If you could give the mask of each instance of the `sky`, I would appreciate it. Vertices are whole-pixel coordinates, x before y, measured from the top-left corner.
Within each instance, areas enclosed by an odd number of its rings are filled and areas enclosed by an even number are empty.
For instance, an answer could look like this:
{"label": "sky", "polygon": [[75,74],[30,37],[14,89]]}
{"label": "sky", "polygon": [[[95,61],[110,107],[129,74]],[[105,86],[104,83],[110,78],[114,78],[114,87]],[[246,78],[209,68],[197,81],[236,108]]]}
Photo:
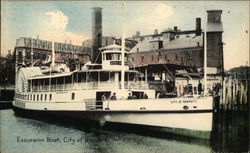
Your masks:
{"label": "sky", "polygon": [[50,40],[60,42],[71,42],[76,45],[81,45],[83,40],[91,38],[91,7],[103,7],[103,35],[121,37],[124,28],[125,33],[127,37],[132,36],[136,31],[140,31],[141,35],[148,34],[152,34],[155,28],[160,32],[170,27],[178,26],[178,29],[185,30],[191,30],[195,29],[195,18],[201,17],[202,27],[205,21],[206,10],[217,9],[222,10],[223,33],[224,51],[224,59],[225,69],[228,69],[239,66],[249,64],[249,1],[162,1],[93,1],[75,1],[71,2],[67,1],[1,1],[1,56],[7,55],[8,50],[14,51],[16,40],[20,37],[29,37],[36,38],[39,34],[39,38],[43,40]]}

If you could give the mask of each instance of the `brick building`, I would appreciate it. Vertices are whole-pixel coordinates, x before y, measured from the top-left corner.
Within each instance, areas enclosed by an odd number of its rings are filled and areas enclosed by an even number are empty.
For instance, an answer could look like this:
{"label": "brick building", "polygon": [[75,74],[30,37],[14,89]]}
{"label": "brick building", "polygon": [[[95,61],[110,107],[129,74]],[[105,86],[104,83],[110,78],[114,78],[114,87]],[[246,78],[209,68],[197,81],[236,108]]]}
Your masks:
{"label": "brick building", "polygon": [[[33,62],[33,63],[38,60],[43,61],[50,56],[51,56],[52,52],[52,42],[50,41],[37,39],[33,39],[24,37],[20,37],[16,42],[16,47],[15,45],[14,54],[18,56],[16,56],[17,64],[23,64],[30,65],[33,57]],[[67,43],[62,43],[56,42],[54,43],[55,53],[55,62],[58,63],[63,63],[71,59],[78,59],[81,63],[85,63],[89,61],[90,61],[91,52],[92,48],[90,47],[86,47],[74,45]],[[31,54],[33,49],[33,56]]]}
{"label": "brick building", "polygon": [[[168,66],[168,64],[171,69],[171,65],[175,65],[176,69],[187,68],[193,72],[201,72],[204,64],[204,31],[201,31],[201,25],[200,18],[196,18],[196,30],[181,31],[175,27],[173,29],[169,28],[159,34],[157,30],[154,31],[154,34],[150,35],[140,36],[140,33],[138,32],[132,37],[127,39],[139,41],[135,47],[131,49],[129,57],[130,57],[130,67],[141,68],[150,67],[157,68],[153,65],[163,65]],[[222,34],[223,32],[221,18],[222,10],[210,10],[206,12],[208,13],[207,23],[207,60],[208,74],[219,74],[223,72],[223,51]],[[166,71],[162,69],[158,71]]]}

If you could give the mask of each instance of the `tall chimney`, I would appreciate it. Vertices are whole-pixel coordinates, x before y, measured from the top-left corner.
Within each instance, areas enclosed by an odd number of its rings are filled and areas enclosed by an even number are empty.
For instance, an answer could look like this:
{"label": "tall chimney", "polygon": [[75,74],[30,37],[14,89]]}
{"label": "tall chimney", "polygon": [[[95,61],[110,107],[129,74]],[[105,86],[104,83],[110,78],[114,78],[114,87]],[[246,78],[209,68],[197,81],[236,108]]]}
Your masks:
{"label": "tall chimney", "polygon": [[177,32],[178,30],[177,26],[174,26],[174,31]]}
{"label": "tall chimney", "polygon": [[200,36],[201,34],[201,18],[196,18],[196,36]]}
{"label": "tall chimney", "polygon": [[93,7],[92,10],[92,50],[92,63],[101,63],[101,54],[99,50],[102,46],[102,8],[100,7]]}
{"label": "tall chimney", "polygon": [[156,28],[154,31],[154,35],[158,35],[158,30]]}
{"label": "tall chimney", "polygon": [[136,32],[135,36],[138,37],[140,36],[140,31],[136,31]]}

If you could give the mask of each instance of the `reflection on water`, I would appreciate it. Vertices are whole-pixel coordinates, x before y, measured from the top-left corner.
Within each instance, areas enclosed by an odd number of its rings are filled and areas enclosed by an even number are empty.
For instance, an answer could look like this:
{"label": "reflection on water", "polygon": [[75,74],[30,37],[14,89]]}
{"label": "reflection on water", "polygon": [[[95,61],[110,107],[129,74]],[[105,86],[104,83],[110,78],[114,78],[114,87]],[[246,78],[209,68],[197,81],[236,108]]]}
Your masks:
{"label": "reflection on water", "polygon": [[[207,141],[189,138],[184,138],[171,135],[163,135],[151,133],[142,129],[131,129],[119,127],[112,128],[110,127],[101,128],[97,125],[84,122],[78,122],[67,120],[58,120],[45,118],[37,119],[31,119],[22,117],[14,114],[13,110],[1,110],[1,134],[2,152],[9,152],[13,153],[18,152],[32,153],[37,152],[50,152],[54,153],[79,152],[119,152],[123,153],[132,152],[144,153],[151,152],[167,152],[171,153],[176,152],[191,152],[189,153],[197,152],[202,153],[214,151],[223,151],[225,152],[238,150],[243,151],[247,151],[248,134],[244,133],[248,131],[244,121],[244,119],[236,119],[229,122],[228,120],[232,116],[224,117],[228,115],[221,116],[215,121],[224,121],[220,123],[230,125],[225,127],[221,124],[217,124],[215,132],[213,134],[212,141]],[[42,142],[17,142],[23,139],[40,139],[45,140]],[[243,143],[231,141],[234,136],[239,141],[244,141]],[[236,130],[234,126],[240,124]],[[238,134],[241,138],[237,138]]]}

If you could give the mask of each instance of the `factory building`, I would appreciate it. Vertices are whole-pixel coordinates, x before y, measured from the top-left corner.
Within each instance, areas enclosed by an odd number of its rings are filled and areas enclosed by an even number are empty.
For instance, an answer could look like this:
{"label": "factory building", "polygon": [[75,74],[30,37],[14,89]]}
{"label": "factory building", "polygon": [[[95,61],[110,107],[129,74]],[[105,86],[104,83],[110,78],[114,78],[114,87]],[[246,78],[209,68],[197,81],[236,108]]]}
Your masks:
{"label": "factory building", "polygon": [[[200,18],[196,18],[196,30],[181,31],[175,27],[173,29],[169,28],[166,30],[160,33],[155,29],[154,34],[150,35],[141,36],[139,31],[132,37],[127,39],[139,41],[135,47],[131,49],[130,54],[130,67],[141,68],[147,66],[161,64],[173,64],[177,66],[182,66],[188,68],[193,72],[202,72],[204,64],[204,31],[201,31],[201,22]],[[223,72],[223,48],[222,35],[223,31],[222,27],[221,16],[222,10],[211,10],[207,11],[208,15],[207,22],[207,65],[209,74],[219,74]]]}
{"label": "factory building", "polygon": [[[158,34],[158,30],[154,30],[153,34],[141,36],[138,30],[135,35],[126,39],[138,41],[138,44],[129,51],[129,67],[136,69],[143,73],[145,81],[153,82],[152,83],[151,87],[155,89],[159,92],[166,91],[169,93],[178,91],[178,86],[186,86],[191,83],[195,89],[198,85],[198,81],[203,81],[204,63],[204,30],[201,29],[201,19],[196,17],[196,26],[195,30],[190,30],[182,31],[175,26],[173,29],[169,28]],[[207,75],[208,73],[207,82],[207,86],[210,90],[215,83],[222,83],[224,69],[223,64],[223,48],[222,35],[223,31],[221,19],[222,10],[209,10],[207,13],[206,33],[207,31]]]}
{"label": "factory building", "polygon": [[[18,65],[22,65],[24,64],[30,66],[33,59],[33,63],[37,61],[38,63],[42,61],[48,60],[51,61],[52,49],[52,43],[51,41],[43,40],[38,39],[40,38],[35,39],[24,37],[19,37],[21,38],[17,39],[16,44],[14,51],[14,55],[18,55],[16,57],[17,63]],[[92,47],[85,47],[81,46],[73,45],[70,43],[66,43],[54,42],[55,56],[55,62],[58,63],[65,63],[70,60],[77,60],[82,63],[86,63],[90,61]]]}

